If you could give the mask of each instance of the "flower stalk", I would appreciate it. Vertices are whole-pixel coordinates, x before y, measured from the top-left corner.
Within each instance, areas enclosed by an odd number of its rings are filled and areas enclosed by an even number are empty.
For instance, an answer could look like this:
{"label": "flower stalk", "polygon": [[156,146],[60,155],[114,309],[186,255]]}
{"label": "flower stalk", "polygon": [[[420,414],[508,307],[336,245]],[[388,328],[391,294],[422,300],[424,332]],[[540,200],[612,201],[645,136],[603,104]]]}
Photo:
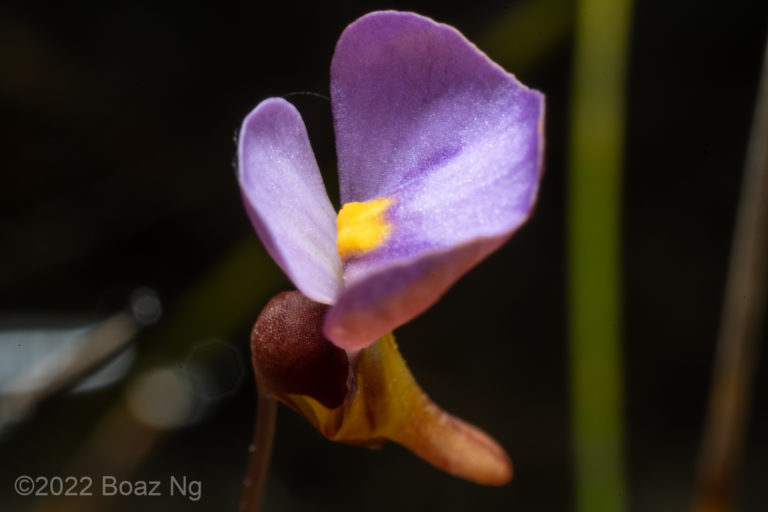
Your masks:
{"label": "flower stalk", "polygon": [[274,436],[277,411],[277,401],[266,393],[258,385],[258,404],[252,441],[249,447],[250,455],[237,512],[258,512],[265,489]]}

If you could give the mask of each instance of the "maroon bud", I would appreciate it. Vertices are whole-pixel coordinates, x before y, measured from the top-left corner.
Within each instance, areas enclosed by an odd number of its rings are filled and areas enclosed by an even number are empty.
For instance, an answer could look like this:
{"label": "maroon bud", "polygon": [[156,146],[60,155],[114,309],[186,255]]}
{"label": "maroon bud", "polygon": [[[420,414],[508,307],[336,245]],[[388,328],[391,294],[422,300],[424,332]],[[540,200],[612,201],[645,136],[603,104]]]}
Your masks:
{"label": "maroon bud", "polygon": [[347,384],[350,368],[349,360],[346,352],[325,338],[322,333],[323,318],[328,306],[315,302],[296,291],[278,293],[266,306],[255,323],[251,337],[254,370],[259,384],[267,392],[275,395],[288,394],[308,395],[330,409],[335,408],[342,404],[347,394]]}

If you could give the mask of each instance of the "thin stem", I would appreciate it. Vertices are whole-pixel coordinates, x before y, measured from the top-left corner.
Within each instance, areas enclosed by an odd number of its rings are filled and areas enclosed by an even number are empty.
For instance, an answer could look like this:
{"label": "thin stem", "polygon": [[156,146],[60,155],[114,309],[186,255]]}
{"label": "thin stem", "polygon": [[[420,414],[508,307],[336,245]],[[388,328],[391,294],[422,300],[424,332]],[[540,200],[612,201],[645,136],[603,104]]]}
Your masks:
{"label": "thin stem", "polygon": [[742,454],[755,363],[757,356],[759,331],[765,308],[766,257],[768,253],[768,45],[765,54],[746,162],[732,248],[716,354],[714,376],[698,471],[698,482],[692,510],[712,512],[733,510],[733,485]]}
{"label": "thin stem", "polygon": [[249,448],[250,454],[247,472],[243,482],[243,487],[238,507],[238,512],[257,512],[263,497],[273,441],[276,420],[277,404],[276,400],[266,394],[259,388],[258,393],[258,405],[252,442]]}
{"label": "thin stem", "polygon": [[631,14],[631,0],[580,0],[577,4],[573,86],[572,90],[568,196],[568,301],[573,438],[576,512],[620,512],[627,509],[623,422],[623,387],[621,345],[621,257],[620,244],[621,182],[623,157],[625,69]]}

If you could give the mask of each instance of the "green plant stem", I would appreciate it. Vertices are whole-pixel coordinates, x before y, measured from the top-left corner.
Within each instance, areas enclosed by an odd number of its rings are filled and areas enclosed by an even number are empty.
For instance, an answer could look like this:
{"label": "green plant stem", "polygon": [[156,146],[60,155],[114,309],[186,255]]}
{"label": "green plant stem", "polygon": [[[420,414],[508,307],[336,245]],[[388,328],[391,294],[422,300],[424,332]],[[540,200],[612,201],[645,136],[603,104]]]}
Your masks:
{"label": "green plant stem", "polygon": [[570,158],[568,201],[568,301],[572,402],[572,437],[573,441],[576,512],[619,512],[627,508],[624,458],[622,368],[620,343],[621,333],[620,195],[623,148],[625,63],[627,52],[631,5],[630,0],[582,0],[577,3],[576,22],[576,45],[572,94]]}
{"label": "green plant stem", "polygon": [[238,507],[238,512],[258,512],[262,500],[265,488],[274,435],[277,409],[277,401],[259,389],[258,396],[258,405],[252,442],[249,448],[250,454],[248,466]]}
{"label": "green plant stem", "polygon": [[766,257],[768,253],[768,46],[766,46],[763,66],[745,167],[732,247],[721,320],[707,422],[705,426],[698,471],[698,481],[692,509],[697,512],[733,511],[733,485],[742,454],[750,399],[750,390],[757,355],[759,332],[765,312]]}

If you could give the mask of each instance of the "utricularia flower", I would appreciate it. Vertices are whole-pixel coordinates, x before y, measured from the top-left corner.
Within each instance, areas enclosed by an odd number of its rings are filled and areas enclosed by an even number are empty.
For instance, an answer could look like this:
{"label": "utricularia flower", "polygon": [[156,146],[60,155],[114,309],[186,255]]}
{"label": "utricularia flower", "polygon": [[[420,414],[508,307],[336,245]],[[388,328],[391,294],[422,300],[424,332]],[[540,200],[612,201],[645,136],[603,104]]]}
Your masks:
{"label": "utricularia flower", "polygon": [[[388,333],[430,307],[458,278],[509,239],[531,213],[540,180],[543,154],[543,95],[522,85],[452,28],[415,14],[389,11],[369,13],[347,27],[336,46],[331,65],[331,96],[342,207],[337,214],[329,200],[300,114],[286,99],[270,98],[258,105],[244,120],[238,144],[239,181],[247,212],[266,249],[305,297],[284,297],[272,305],[272,316],[282,320],[254,332],[259,340],[267,330],[281,347],[292,318],[311,318],[313,337],[328,345],[314,368],[342,368],[335,380],[340,388],[339,399],[320,401],[309,383],[302,392],[263,376],[281,364],[255,365],[275,395],[304,414],[329,438],[355,442],[392,438],[442,467],[457,463],[436,461],[447,454],[425,455],[425,439],[406,441],[403,425],[376,432],[353,423],[354,401],[368,392],[359,385],[376,372],[385,372],[382,360],[410,377]],[[408,399],[409,405],[398,413],[378,404],[380,418],[391,422],[393,415],[418,416],[413,408],[431,408]],[[388,402],[423,395],[413,381],[413,392],[389,390]],[[434,421],[455,431],[459,420],[442,416]],[[459,430],[470,437],[479,435],[476,431],[462,422]],[[277,304],[290,304],[291,314],[274,311]],[[269,359],[275,346],[270,342],[262,357]],[[334,380],[314,377],[306,382]]]}

